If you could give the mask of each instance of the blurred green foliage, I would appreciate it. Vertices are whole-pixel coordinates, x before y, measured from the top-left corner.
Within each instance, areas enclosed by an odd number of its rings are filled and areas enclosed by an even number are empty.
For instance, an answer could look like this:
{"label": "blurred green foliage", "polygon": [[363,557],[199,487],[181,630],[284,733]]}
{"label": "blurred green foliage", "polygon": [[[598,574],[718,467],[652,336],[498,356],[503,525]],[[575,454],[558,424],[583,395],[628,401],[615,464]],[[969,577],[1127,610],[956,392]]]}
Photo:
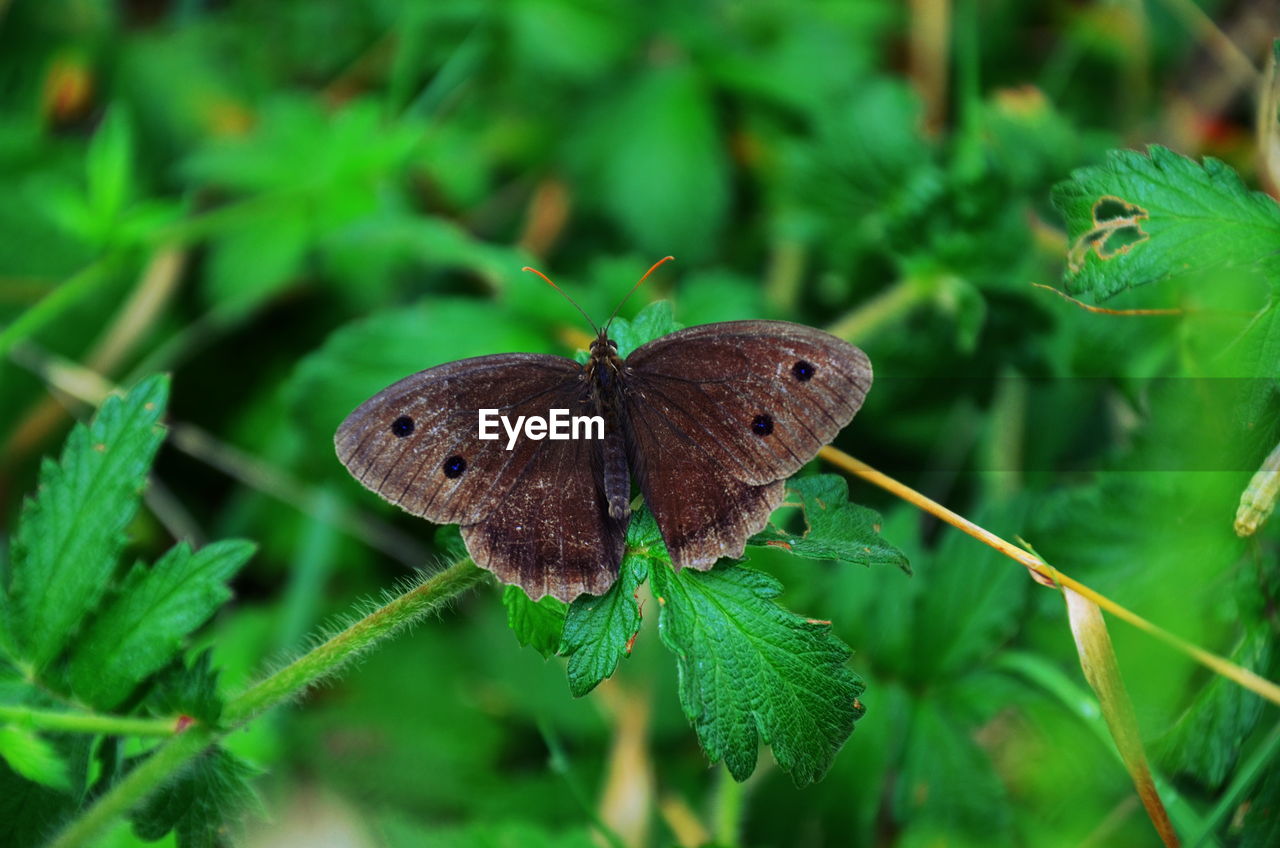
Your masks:
{"label": "blurred green foliage", "polygon": [[[1254,169],[1250,96],[1167,4],[959,2],[951,5],[856,2],[609,3],[602,0],[395,2],[0,1],[0,519],[0,582],[24,605],[1,610],[0,708],[14,705],[40,674],[55,680],[40,706],[216,719],[222,699],[308,646],[306,633],[417,568],[448,556],[457,536],[396,513],[354,483],[332,455],[332,431],[353,406],[398,377],[458,357],[515,350],[574,354],[586,326],[569,305],[519,267],[536,264],[601,321],[654,259],[675,255],[622,309],[624,348],[662,323],[776,316],[830,329],[867,350],[877,375],[865,408],[835,443],[1006,538],[1025,537],[1054,565],[1181,636],[1276,680],[1277,521],[1243,541],[1231,529],[1239,493],[1280,436],[1280,319],[1274,305],[1280,214]],[[195,845],[247,808],[251,845],[339,820],[368,845],[588,845],[603,818],[627,844],[840,845],[1157,845],[1081,676],[1060,600],[1007,559],[864,484],[849,493],[885,515],[881,536],[906,554],[915,575],[751,547],[742,596],[755,605],[782,583],[777,615],[832,622],[821,652],[849,646],[866,713],[822,781],[800,790],[766,755],[745,785],[712,770],[685,718],[696,695],[660,643],[656,602],[628,604],[645,566],[632,563],[618,603],[553,638],[560,609],[532,611],[487,585],[299,703],[265,715],[148,801],[108,844],[135,845],[148,836]],[[1264,846],[1280,841],[1277,709],[1118,622],[1110,631],[1173,822],[1188,843]],[[150,750],[140,739],[43,731],[12,721],[0,727],[0,822],[24,822],[20,844],[36,844]],[[164,392],[152,374],[171,373],[173,435],[147,473],[159,439],[140,423],[108,454],[71,422],[89,410],[49,387],[76,388],[66,360],[141,392]],[[154,587],[156,618],[129,608],[141,562],[178,562],[195,583]],[[1067,291],[1111,309],[1180,309],[1152,317],[1094,314],[1029,285],[1061,280]],[[1249,52],[1248,12],[1264,5],[1201,4]],[[64,560],[51,541],[72,516],[94,528]],[[802,515],[780,512],[772,541],[805,539]],[[65,472],[113,461],[108,492]],[[571,649],[595,623],[614,651]],[[797,501],[821,500],[825,478],[800,478]],[[260,551],[237,572],[249,548],[207,544],[230,536],[255,540]],[[619,792],[642,810],[627,821],[608,804]],[[142,645],[126,664],[103,642]],[[108,427],[124,407],[107,405],[94,427]],[[149,475],[145,508],[127,507]]]}

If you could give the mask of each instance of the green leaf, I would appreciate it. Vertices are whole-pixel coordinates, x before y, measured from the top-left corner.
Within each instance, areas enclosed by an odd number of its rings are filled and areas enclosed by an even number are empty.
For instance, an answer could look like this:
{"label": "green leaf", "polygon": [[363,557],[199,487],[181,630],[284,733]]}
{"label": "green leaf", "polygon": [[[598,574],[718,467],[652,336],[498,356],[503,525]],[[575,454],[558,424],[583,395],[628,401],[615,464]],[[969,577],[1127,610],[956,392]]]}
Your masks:
{"label": "green leaf", "polygon": [[800,536],[771,525],[749,540],[749,545],[778,547],[798,556],[815,559],[831,559],[866,565],[892,565],[910,573],[910,567],[905,554],[880,538],[881,518],[875,511],[849,502],[846,481],[837,475],[819,475],[791,480],[787,487],[789,501],[798,501],[803,508],[807,529]]}
{"label": "green leaf", "polygon": [[830,623],[808,619],[784,609],[773,600],[783,589],[774,578],[749,568],[729,565],[701,573],[687,568],[678,573],[656,565],[651,572],[652,587],[660,603],[659,631],[663,641],[678,657],[680,704],[712,762],[723,758],[732,777],[742,782],[754,771],[760,741],[771,745],[777,763],[801,787],[822,777],[865,709],[858,699],[865,685],[846,665],[851,650],[830,633]]}
{"label": "green leaf", "polygon": [[311,240],[311,230],[305,210],[300,205],[295,208],[279,209],[275,214],[259,216],[250,225],[237,228],[216,240],[211,246],[207,273],[204,278],[208,298],[211,303],[233,314],[249,311],[288,287],[300,270]]}
{"label": "green leaf", "polygon": [[940,697],[929,700],[916,699],[901,765],[902,772],[893,789],[893,803],[896,821],[908,823],[910,834],[904,844],[917,845],[943,844],[1000,846],[1011,844],[1009,807],[1005,789],[987,754],[973,739],[974,730],[966,723],[959,723],[953,711],[942,708],[949,700]]}
{"label": "green leaf", "polygon": [[[947,533],[932,553],[923,555],[918,563],[922,590],[914,598],[914,620],[907,634],[912,646],[904,677],[920,685],[938,684],[944,678],[964,676],[989,661],[990,657],[1017,632],[1032,583],[1021,569],[1011,567],[1007,557],[986,545],[975,545],[972,539],[961,533]],[[1023,525],[1027,509],[1020,499],[977,510],[971,518],[1009,539]]]}
{"label": "green leaf", "polygon": [[121,106],[113,106],[95,132],[86,154],[87,197],[99,229],[107,227],[121,216],[132,190],[132,132],[126,115]]}
{"label": "green leaf", "polygon": [[150,464],[164,434],[158,422],[167,401],[168,379],[160,375],[143,380],[126,397],[109,397],[90,425],[77,425],[69,435],[60,462],[44,461],[36,496],[24,503],[12,550],[12,589],[16,635],[21,655],[40,669],[56,657],[101,597],[111,577],[125,541],[123,530],[135,513]]}
{"label": "green leaf", "polygon": [[616,318],[610,328],[610,336],[618,345],[619,355],[624,358],[641,345],[679,329],[681,325],[675,322],[670,302],[664,300],[648,304],[632,319]]}
{"label": "green leaf", "polygon": [[331,435],[348,413],[375,392],[409,374],[455,359],[501,352],[547,352],[550,341],[529,327],[528,322],[499,311],[491,304],[480,301],[455,299],[424,302],[407,307],[379,312],[340,328],[328,338],[322,348],[304,359],[285,390],[289,405],[298,411],[300,420],[313,429],[310,437],[331,456]]}
{"label": "green leaf", "polygon": [[[502,292],[530,258],[516,248],[484,241],[453,221],[437,217],[425,217],[413,210],[389,208],[364,217],[321,239],[318,244],[326,270],[349,283],[338,291],[345,296],[372,304],[385,302],[384,286],[375,286],[374,281],[395,279],[408,268],[416,275],[438,270],[461,271],[477,275],[493,290]],[[355,286],[366,280],[371,282],[367,285]]]}
{"label": "green leaf", "polygon": [[[1182,773],[1212,790],[1218,790],[1231,774],[1247,740],[1261,717],[1264,705],[1261,698],[1230,680],[1215,675],[1207,683],[1161,744],[1161,761],[1169,772]],[[1250,626],[1229,658],[1248,669],[1266,669],[1270,658],[1272,637],[1269,624]]]}
{"label": "green leaf", "polygon": [[189,716],[209,725],[215,725],[221,717],[223,702],[218,689],[218,672],[213,669],[211,659],[212,649],[204,649],[188,664],[177,662],[160,672],[157,676],[145,703],[148,710],[154,714],[164,716]]}
{"label": "green leaf", "polygon": [[6,845],[33,846],[46,844],[52,834],[61,828],[77,808],[76,792],[83,790],[81,786],[73,787],[72,794],[25,778],[9,767],[5,759],[0,757],[0,822],[4,823],[0,831]]}
{"label": "green leaf", "polygon": [[609,591],[600,596],[581,596],[570,605],[558,653],[568,658],[567,673],[571,693],[576,697],[584,696],[604,679],[612,675],[622,658],[630,654],[631,644],[640,627],[641,613],[636,595],[638,587],[647,577],[654,547],[665,555],[656,524],[647,509],[634,515],[628,529],[627,554],[621,563],[619,577]]}
{"label": "green leaf", "polygon": [[119,592],[87,628],[75,649],[70,667],[72,691],[88,703],[101,710],[116,708],[139,683],[168,663],[180,649],[184,639],[232,596],[226,582],[252,556],[255,546],[246,541],[230,540],[213,543],[194,553],[186,542],[176,545],[150,569],[139,562],[124,580]]}
{"label": "green leaf", "polygon": [[0,757],[18,774],[39,784],[61,790],[69,791],[71,786],[66,763],[52,745],[32,732],[12,725],[0,726]]}
{"label": "green leaf", "polygon": [[1100,301],[1131,288],[1220,267],[1252,268],[1268,276],[1280,271],[1280,205],[1266,194],[1247,190],[1234,170],[1219,160],[1206,157],[1202,165],[1160,146],[1150,146],[1147,156],[1131,150],[1111,150],[1104,165],[1075,170],[1070,180],[1054,186],[1053,202],[1065,217],[1072,244],[1064,277],[1067,290]]}
{"label": "green leaf", "polygon": [[1266,770],[1265,775],[1250,798],[1239,807],[1242,820],[1241,825],[1241,839],[1238,844],[1243,848],[1269,848],[1280,842],[1280,769],[1272,767]]}
{"label": "green leaf", "polygon": [[520,645],[534,648],[546,659],[556,652],[564,628],[567,605],[555,598],[547,595],[537,602],[532,601],[520,586],[508,585],[503,590],[502,601],[507,610],[508,625],[515,634]]}
{"label": "green leaf", "polygon": [[278,96],[261,105],[251,134],[214,136],[184,161],[183,170],[192,181],[248,193],[307,195],[312,202],[312,211],[320,219],[342,219],[343,213],[363,207],[372,199],[379,178],[405,165],[421,138],[421,127],[408,121],[388,122],[383,109],[371,99],[354,99],[335,110],[306,97]]}
{"label": "green leaf", "polygon": [[725,156],[709,94],[693,69],[674,65],[632,77],[630,83],[589,123],[598,130],[585,136],[588,146],[570,150],[575,165],[583,162],[590,170],[588,196],[597,197],[639,251],[658,257],[669,252],[689,261],[706,256],[715,244],[728,210],[729,188]]}
{"label": "green leaf", "polygon": [[155,840],[174,830],[179,848],[218,848],[227,844],[227,830],[241,812],[256,799],[248,780],[257,772],[252,766],[222,748],[216,748],[198,757],[179,777],[160,787],[130,814],[135,833],[144,840]]}

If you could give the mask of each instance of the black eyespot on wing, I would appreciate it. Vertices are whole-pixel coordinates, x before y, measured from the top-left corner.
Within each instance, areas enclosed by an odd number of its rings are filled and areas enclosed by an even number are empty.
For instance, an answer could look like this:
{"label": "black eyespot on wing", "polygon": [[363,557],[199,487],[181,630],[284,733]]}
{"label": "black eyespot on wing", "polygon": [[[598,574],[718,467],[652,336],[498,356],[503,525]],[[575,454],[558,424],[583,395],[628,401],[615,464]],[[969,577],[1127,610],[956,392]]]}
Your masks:
{"label": "black eyespot on wing", "polygon": [[401,416],[394,421],[391,426],[392,433],[398,437],[403,438],[408,436],[414,432],[415,426],[414,421],[410,418],[406,416]]}
{"label": "black eyespot on wing", "polygon": [[751,424],[752,431],[757,435],[763,437],[770,435],[773,431],[774,426],[772,417],[767,414],[762,414],[755,417]]}
{"label": "black eyespot on wing", "polygon": [[794,376],[798,381],[805,382],[809,381],[814,375],[816,371],[816,367],[810,362],[803,360],[798,360],[792,367],[792,372]]}
{"label": "black eyespot on wing", "polygon": [[451,479],[457,478],[466,470],[467,464],[464,458],[460,456],[454,455],[445,459],[442,467],[444,475]]}

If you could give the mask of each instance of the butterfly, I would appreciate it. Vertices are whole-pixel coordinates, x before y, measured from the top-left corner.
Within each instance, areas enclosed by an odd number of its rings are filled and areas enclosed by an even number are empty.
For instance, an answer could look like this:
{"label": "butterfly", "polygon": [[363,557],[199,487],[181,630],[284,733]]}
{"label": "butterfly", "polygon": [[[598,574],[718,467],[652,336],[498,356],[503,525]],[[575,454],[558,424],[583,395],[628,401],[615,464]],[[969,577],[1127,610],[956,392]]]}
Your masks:
{"label": "butterfly", "polygon": [[[581,594],[605,594],[618,576],[631,510],[633,480],[655,520],[675,568],[710,569],[721,557],[742,557],[748,539],[762,529],[782,499],[786,480],[838,434],[860,408],[873,380],[869,359],[859,348],[822,331],[785,321],[747,320],[691,326],[646,343],[623,358],[607,332],[612,319],[596,331],[585,365],[561,356],[523,353],[496,354],[450,362],[413,374],[378,392],[349,415],[335,433],[337,457],[362,485],[411,513],[441,524],[458,524],[470,557],[505,583],[518,584],[535,601],[548,594],[568,603]],[[510,433],[510,421],[550,420],[562,411],[603,426],[581,428],[576,439],[540,437],[534,427]],[[504,416],[509,433],[483,439],[482,414]],[[670,256],[650,267],[639,285]]]}

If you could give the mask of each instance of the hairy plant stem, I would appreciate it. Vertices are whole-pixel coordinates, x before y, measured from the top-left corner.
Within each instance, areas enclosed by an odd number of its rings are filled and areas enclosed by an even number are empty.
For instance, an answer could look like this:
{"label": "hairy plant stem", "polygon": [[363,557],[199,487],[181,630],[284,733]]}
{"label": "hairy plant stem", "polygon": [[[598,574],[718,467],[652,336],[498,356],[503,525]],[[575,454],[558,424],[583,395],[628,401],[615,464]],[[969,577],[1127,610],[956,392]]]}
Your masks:
{"label": "hairy plant stem", "polygon": [[302,692],[311,685],[330,675],[377,643],[393,635],[477,583],[485,574],[469,559],[463,559],[367,615],[253,686],[226,705],[223,714],[223,723],[232,728],[245,722],[271,707]]}
{"label": "hairy plant stem", "polygon": [[161,784],[168,780],[189,762],[217,741],[225,732],[199,725],[191,727],[160,745],[150,757],[117,783],[50,843],[49,848],[70,848],[93,845],[104,830]]}
{"label": "hairy plant stem", "polygon": [[384,604],[256,684],[226,704],[220,726],[193,725],[160,745],[153,754],[101,797],[50,844],[50,848],[74,848],[93,844],[104,829],[231,731],[278,704],[299,696],[315,683],[339,671],[347,663],[380,642],[395,635],[478,583],[485,573],[468,559],[463,559]]}

